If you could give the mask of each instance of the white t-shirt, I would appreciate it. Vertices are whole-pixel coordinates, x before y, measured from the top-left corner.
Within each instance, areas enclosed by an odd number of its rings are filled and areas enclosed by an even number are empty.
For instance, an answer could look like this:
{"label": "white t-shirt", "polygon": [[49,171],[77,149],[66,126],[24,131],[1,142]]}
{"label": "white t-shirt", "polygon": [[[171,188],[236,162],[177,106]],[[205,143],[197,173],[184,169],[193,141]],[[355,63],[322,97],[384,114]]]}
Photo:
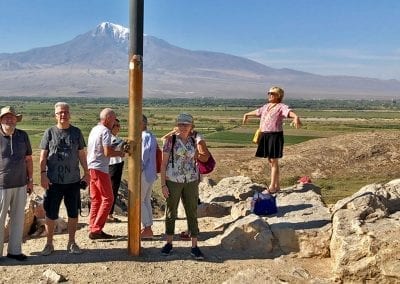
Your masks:
{"label": "white t-shirt", "polygon": [[102,124],[98,124],[97,126],[93,127],[89,135],[88,141],[87,154],[87,161],[89,169],[95,169],[101,171],[105,173],[109,173],[109,164],[110,158],[104,155],[104,147],[111,146],[111,140],[112,134],[110,130]]}
{"label": "white t-shirt", "polygon": [[[111,144],[114,150],[117,151],[121,151],[122,149],[122,145],[124,141],[120,137],[112,135],[111,142]],[[122,163],[123,159],[122,157],[118,156],[114,157],[110,157],[110,160],[109,165],[112,165]]]}

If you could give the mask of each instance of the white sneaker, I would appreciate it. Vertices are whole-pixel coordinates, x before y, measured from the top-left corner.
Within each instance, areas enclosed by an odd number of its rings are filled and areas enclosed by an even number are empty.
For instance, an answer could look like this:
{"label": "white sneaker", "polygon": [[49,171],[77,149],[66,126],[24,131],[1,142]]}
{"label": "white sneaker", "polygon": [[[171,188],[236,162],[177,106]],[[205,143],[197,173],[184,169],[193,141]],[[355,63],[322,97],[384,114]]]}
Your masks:
{"label": "white sneaker", "polygon": [[43,250],[42,250],[40,254],[43,256],[47,256],[54,252],[54,248],[53,244],[46,244]]}
{"label": "white sneaker", "polygon": [[70,242],[72,243],[68,243],[67,248],[68,253],[73,254],[81,254],[82,252],[82,251],[79,247],[75,242]]}

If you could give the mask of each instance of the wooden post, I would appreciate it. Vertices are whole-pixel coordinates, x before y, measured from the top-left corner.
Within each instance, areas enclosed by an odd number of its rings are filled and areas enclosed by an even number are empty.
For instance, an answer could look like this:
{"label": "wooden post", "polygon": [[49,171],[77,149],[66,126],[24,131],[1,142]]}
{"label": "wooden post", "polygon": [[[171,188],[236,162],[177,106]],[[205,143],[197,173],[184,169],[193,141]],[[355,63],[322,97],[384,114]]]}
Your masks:
{"label": "wooden post", "polygon": [[143,91],[143,26],[144,4],[144,0],[130,0],[130,38],[129,61],[129,93],[128,140],[129,144],[128,161],[128,188],[129,192],[128,197],[128,250],[130,255],[139,256],[140,252],[140,238],[141,216],[141,129],[142,113]]}

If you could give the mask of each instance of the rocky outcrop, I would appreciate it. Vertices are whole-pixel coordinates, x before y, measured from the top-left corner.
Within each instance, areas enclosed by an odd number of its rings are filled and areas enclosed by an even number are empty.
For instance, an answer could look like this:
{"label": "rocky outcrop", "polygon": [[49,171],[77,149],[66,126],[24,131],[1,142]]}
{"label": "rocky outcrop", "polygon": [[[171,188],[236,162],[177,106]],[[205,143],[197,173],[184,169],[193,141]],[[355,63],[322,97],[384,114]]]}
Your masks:
{"label": "rocky outcrop", "polygon": [[270,216],[262,217],[250,213],[250,202],[255,192],[262,191],[265,186],[252,183],[249,178],[239,176],[224,179],[214,187],[204,187],[200,194],[205,203],[210,204],[217,203],[226,208],[230,208],[230,217],[221,226],[226,228],[222,234],[208,241],[212,245],[220,244],[223,248],[237,250],[253,248],[255,256],[264,257],[270,257],[281,254],[296,253],[303,257],[329,257],[329,241],[331,233],[331,216],[329,210],[323,203],[317,187],[309,184],[299,186],[295,189],[287,189],[277,195],[277,201],[279,208],[278,213]]}
{"label": "rocky outcrop", "polygon": [[395,280],[400,281],[400,242],[399,238],[400,228],[400,213],[399,209],[400,191],[400,180],[395,180],[384,185],[374,184],[366,186],[356,193],[349,197],[342,200],[335,205],[333,209],[333,232],[330,244],[330,248],[334,270],[338,277],[354,281],[366,279],[373,279],[381,282]]}
{"label": "rocky outcrop", "polygon": [[287,254],[302,258],[331,258],[334,275],[342,281],[361,281],[370,280],[383,282],[400,281],[400,242],[398,237],[400,233],[400,180],[395,180],[384,185],[374,184],[363,187],[355,194],[338,202],[330,210],[324,203],[321,197],[319,188],[312,184],[300,184],[283,190],[277,194],[278,213],[268,216],[258,216],[250,212],[250,204],[251,198],[256,191],[262,191],[263,185],[253,183],[248,177],[237,176],[224,179],[213,187],[208,180],[200,185],[200,197],[203,203],[199,208],[200,216],[204,217],[209,214],[203,208],[225,208],[217,213],[211,209],[209,217],[219,217],[216,228],[222,229],[220,234],[207,240],[207,244],[240,253],[245,251],[254,257],[271,258]]}

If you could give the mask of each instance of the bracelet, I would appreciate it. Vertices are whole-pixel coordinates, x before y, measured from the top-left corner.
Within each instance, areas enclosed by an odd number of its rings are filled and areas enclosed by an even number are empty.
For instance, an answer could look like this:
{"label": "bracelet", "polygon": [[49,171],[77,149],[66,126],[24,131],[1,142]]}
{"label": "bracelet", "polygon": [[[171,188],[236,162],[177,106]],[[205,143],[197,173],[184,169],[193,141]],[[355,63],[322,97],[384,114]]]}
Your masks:
{"label": "bracelet", "polygon": [[165,184],[161,186],[161,188],[166,187],[166,184]]}
{"label": "bracelet", "polygon": [[42,173],[46,173],[48,171],[44,170],[42,171],[40,172]]}

